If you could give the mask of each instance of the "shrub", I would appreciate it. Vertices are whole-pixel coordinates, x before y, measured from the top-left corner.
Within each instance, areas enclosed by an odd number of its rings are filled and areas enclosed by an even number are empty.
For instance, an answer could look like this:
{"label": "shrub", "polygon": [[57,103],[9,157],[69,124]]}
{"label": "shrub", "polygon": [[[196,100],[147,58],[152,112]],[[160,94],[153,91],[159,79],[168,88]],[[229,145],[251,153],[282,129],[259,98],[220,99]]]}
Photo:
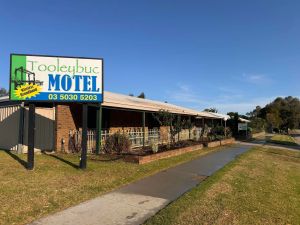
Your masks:
{"label": "shrub", "polygon": [[119,132],[118,132],[111,135],[107,138],[105,142],[104,149],[105,153],[116,153],[120,154],[121,153],[125,153],[129,152],[131,147],[131,143],[127,135]]}
{"label": "shrub", "polygon": [[149,144],[151,149],[153,153],[157,153],[159,149],[158,146],[158,142],[153,140],[151,140]]}

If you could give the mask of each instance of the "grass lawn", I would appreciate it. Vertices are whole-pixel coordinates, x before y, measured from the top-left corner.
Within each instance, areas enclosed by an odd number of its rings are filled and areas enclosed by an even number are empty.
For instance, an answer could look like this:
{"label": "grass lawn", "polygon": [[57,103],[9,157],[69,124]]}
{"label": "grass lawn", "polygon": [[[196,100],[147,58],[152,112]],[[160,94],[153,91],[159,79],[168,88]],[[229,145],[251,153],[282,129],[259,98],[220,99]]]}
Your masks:
{"label": "grass lawn", "polygon": [[56,155],[52,156],[46,155],[36,155],[36,168],[32,171],[28,171],[17,161],[26,160],[27,155],[17,155],[0,150],[0,225],[23,224],[30,222],[47,214],[53,213],[86,200],[93,198],[121,186],[170,167],[193,159],[206,153],[220,149],[219,147],[214,149],[204,149],[189,153],[179,156],[161,160],[147,164],[141,165],[126,163],[119,159],[111,160],[103,156],[93,159],[88,159],[88,168],[85,172],[77,169],[79,157],[74,155]]}
{"label": "grass lawn", "polygon": [[201,184],[168,206],[146,222],[147,225],[162,224],[179,224],[184,225],[197,224],[300,224],[300,152],[284,150],[257,147],[238,157],[238,159],[232,162],[207,179]]}
{"label": "grass lawn", "polygon": [[275,135],[269,140],[267,141],[269,142],[279,144],[285,145],[289,145],[296,146],[297,144],[294,138],[288,135]]}

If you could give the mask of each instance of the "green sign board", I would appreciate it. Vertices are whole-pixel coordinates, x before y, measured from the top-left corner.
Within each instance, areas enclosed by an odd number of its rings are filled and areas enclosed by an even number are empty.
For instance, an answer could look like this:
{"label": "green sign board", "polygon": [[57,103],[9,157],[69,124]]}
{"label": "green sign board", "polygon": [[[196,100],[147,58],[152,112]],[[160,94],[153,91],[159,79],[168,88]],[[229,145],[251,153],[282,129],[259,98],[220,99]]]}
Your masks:
{"label": "green sign board", "polygon": [[33,102],[37,101],[52,102],[96,102],[101,103],[103,100],[103,59],[97,58],[63,57],[53,56],[29,55],[11,54],[10,81],[10,100],[15,101],[28,101]]}

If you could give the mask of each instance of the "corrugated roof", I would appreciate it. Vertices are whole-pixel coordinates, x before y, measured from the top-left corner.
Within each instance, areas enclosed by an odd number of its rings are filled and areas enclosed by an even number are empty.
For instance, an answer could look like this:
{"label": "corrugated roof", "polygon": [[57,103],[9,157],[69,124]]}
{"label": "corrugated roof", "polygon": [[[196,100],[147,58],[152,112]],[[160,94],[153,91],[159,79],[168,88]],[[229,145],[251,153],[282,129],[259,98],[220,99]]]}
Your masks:
{"label": "corrugated roof", "polygon": [[0,102],[5,102],[9,101],[9,96],[2,96],[4,97],[0,97]]}
{"label": "corrugated roof", "polygon": [[[127,109],[130,109],[146,111],[156,112],[160,110],[166,110],[172,113],[187,115],[191,115],[196,116],[210,118],[218,118],[218,117],[212,114],[205,112],[198,111],[191,109],[183,107],[168,103],[146,99],[139,98],[126,95],[114,93],[106,91],[104,93],[104,101],[102,104],[103,106],[108,107]],[[0,98],[0,102],[7,101],[9,101],[8,95],[7,97],[4,97]]]}
{"label": "corrugated roof", "polygon": [[226,120],[230,119],[230,116],[228,115],[217,113],[211,112],[207,112],[215,116],[224,120]]}
{"label": "corrugated roof", "polygon": [[237,119],[241,122],[250,123],[251,121],[240,117]]}

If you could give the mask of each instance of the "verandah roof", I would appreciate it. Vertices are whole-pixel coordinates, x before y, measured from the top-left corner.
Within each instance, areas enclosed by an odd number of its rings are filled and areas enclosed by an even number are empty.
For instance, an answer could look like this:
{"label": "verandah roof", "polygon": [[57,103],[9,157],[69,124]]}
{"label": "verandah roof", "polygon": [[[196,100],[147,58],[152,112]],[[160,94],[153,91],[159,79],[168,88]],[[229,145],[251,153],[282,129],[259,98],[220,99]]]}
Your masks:
{"label": "verandah roof", "polygon": [[207,113],[183,107],[168,103],[146,99],[120,94],[109,92],[105,91],[107,92],[104,92],[104,101],[102,105],[104,106],[117,108],[132,109],[146,111],[156,112],[160,110],[166,110],[172,113],[196,116],[210,118],[219,118],[211,114],[207,114]]}
{"label": "verandah roof", "polygon": [[[108,107],[125,109],[138,110],[145,111],[156,112],[160,110],[166,110],[172,113],[195,116],[203,118],[219,118],[219,117],[210,113],[198,111],[191,109],[179,106],[173,104],[156,101],[148,99],[144,99],[136,97],[105,91],[104,94],[104,101],[101,106]],[[8,102],[9,100],[8,96],[0,98],[0,102]]]}

